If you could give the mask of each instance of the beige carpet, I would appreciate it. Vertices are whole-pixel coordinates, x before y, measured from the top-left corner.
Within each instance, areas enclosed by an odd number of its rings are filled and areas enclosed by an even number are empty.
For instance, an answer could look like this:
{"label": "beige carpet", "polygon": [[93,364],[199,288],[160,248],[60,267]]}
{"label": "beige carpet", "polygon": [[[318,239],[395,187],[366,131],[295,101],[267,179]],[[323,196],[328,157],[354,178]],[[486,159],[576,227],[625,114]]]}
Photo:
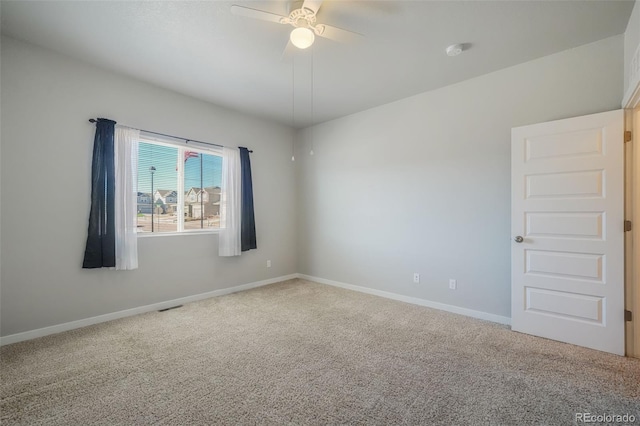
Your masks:
{"label": "beige carpet", "polygon": [[597,414],[633,414],[640,425],[640,360],[632,360],[512,332],[507,327],[430,309],[299,280],[295,280],[195,303],[162,313],[152,312],[1,348],[0,424],[93,425],[323,424],[416,424],[573,425],[576,411]]}

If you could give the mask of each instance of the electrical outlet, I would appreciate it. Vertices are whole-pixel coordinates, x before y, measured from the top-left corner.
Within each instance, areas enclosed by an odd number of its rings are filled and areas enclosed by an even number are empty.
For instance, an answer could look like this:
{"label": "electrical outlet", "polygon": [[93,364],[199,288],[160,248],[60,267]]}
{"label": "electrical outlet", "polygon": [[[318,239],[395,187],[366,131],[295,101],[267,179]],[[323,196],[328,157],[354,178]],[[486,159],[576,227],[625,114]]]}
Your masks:
{"label": "electrical outlet", "polygon": [[413,282],[415,283],[419,283],[420,281],[420,274],[418,273],[414,273],[413,276]]}
{"label": "electrical outlet", "polygon": [[457,287],[457,280],[453,279],[450,279],[449,282],[449,287],[451,290],[455,290]]}
{"label": "electrical outlet", "polygon": [[269,269],[271,266],[271,260],[267,260],[266,263],[266,265]]}

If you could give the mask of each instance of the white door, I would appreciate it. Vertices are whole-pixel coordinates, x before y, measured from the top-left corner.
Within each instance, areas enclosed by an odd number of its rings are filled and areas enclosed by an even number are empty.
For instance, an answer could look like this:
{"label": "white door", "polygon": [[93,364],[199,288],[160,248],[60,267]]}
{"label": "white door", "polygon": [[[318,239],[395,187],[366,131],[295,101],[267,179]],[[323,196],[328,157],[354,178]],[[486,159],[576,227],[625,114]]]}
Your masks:
{"label": "white door", "polygon": [[512,131],[512,330],[614,353],[624,356],[624,241],[623,110],[609,112],[516,128]]}

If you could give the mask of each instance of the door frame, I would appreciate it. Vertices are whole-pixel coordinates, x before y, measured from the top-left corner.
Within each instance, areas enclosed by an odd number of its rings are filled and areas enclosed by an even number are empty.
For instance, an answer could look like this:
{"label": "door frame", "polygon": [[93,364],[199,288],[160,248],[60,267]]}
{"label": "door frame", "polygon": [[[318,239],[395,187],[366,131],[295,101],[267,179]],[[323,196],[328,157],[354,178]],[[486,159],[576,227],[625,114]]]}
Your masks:
{"label": "door frame", "polygon": [[640,358],[640,249],[634,247],[634,240],[637,246],[640,242],[640,79],[633,90],[631,95],[622,106],[625,110],[625,130],[632,132],[632,140],[625,143],[625,220],[630,220],[633,226],[631,231],[625,233],[625,309],[632,312],[633,320],[625,322],[626,356]]}

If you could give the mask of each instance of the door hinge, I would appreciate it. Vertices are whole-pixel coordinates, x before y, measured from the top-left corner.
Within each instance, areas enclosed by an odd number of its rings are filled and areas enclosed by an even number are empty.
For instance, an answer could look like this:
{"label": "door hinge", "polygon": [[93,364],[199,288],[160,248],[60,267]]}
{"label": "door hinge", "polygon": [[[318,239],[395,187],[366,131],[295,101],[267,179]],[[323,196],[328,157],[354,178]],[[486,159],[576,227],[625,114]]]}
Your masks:
{"label": "door hinge", "polygon": [[624,231],[627,232],[632,230],[632,222],[628,220],[625,220],[624,223]]}
{"label": "door hinge", "polygon": [[625,310],[625,321],[627,322],[631,322],[632,320],[632,312],[629,310]]}
{"label": "door hinge", "polygon": [[624,134],[624,142],[631,142],[632,140],[632,132],[630,131],[625,131]]}

